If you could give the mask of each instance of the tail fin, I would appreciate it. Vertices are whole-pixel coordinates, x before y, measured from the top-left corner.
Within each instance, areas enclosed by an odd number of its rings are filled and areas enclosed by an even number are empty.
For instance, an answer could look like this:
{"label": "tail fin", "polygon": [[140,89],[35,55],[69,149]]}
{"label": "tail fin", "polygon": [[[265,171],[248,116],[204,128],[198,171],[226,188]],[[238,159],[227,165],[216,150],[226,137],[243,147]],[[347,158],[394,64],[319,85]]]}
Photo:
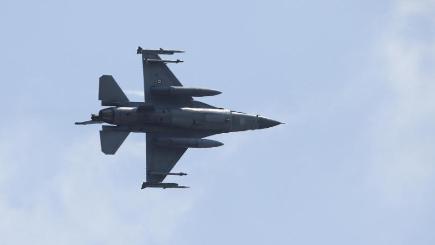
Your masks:
{"label": "tail fin", "polygon": [[112,155],[116,153],[116,152],[122,144],[129,134],[129,131],[120,130],[116,127],[110,126],[103,126],[102,130],[100,131],[100,135],[101,149],[104,154]]}
{"label": "tail fin", "polygon": [[99,79],[99,93],[98,97],[101,102],[103,106],[119,106],[125,103],[129,103],[129,100],[122,90],[111,75],[102,75]]}

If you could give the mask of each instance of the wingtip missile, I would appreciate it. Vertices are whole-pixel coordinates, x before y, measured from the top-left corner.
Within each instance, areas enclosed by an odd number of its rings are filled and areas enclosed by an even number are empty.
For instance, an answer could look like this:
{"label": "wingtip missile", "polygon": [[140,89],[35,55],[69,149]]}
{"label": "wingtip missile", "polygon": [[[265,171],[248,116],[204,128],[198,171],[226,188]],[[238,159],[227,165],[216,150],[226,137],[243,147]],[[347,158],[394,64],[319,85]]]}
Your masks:
{"label": "wingtip missile", "polygon": [[156,54],[171,55],[177,53],[183,53],[186,51],[182,50],[168,50],[161,48],[156,50],[150,49],[143,49],[143,48],[139,46],[137,49],[137,54]]}
{"label": "wingtip missile", "polygon": [[152,182],[143,182],[141,189],[150,188],[164,188],[162,189],[171,188],[190,188],[187,186],[181,186],[176,183],[170,183]]}

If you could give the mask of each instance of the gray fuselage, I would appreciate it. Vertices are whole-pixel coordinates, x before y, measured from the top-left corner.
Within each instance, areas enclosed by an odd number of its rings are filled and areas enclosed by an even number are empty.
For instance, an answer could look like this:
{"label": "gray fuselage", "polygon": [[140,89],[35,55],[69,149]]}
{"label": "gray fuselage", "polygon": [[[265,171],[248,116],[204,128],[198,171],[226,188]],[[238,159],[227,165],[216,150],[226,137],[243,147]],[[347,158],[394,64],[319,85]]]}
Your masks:
{"label": "gray fuselage", "polygon": [[175,108],[158,108],[151,106],[138,106],[136,107],[111,107],[100,110],[98,117],[103,121],[110,124],[126,128],[135,132],[156,132],[172,130],[206,131],[215,133],[222,133],[258,129],[276,126],[279,122],[256,115],[251,115],[243,113],[231,111],[227,109],[209,108],[191,108],[187,107]]}

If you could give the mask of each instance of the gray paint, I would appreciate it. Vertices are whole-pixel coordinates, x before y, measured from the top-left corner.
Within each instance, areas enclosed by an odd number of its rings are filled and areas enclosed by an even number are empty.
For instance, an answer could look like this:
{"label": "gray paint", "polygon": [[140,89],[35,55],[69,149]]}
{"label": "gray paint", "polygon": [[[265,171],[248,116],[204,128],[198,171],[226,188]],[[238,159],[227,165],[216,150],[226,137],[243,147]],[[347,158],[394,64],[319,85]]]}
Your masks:
{"label": "gray paint", "polygon": [[186,175],[182,173],[174,173],[170,172],[177,162],[188,148],[205,148],[222,146],[223,143],[213,140],[202,138],[216,134],[240,131],[261,129],[275,126],[281,123],[258,115],[251,115],[215,107],[193,99],[193,97],[210,96],[221,94],[216,90],[197,88],[188,88],[184,87],[166,65],[166,63],[177,63],[181,61],[162,60],[159,55],[179,53],[183,51],[169,50],[144,50],[139,47],[137,51],[142,56],[143,68],[145,102],[131,102],[121,89],[112,76],[108,75],[101,76],[99,80],[99,98],[103,106],[109,106],[99,111],[98,115],[92,115],[90,121],[75,123],[81,125],[100,123],[105,123],[112,126],[104,125],[100,132],[101,148],[104,154],[115,154],[130,132],[146,133],[146,182],[143,183],[142,188],[150,187],[167,188],[186,188],[175,183],[161,183],[167,175]]}

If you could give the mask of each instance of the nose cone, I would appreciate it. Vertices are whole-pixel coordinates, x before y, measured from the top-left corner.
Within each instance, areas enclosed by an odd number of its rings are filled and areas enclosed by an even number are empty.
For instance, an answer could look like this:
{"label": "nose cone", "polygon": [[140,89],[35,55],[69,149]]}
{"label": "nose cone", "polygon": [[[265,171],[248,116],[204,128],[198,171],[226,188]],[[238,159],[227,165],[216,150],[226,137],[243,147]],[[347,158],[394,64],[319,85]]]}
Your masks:
{"label": "nose cone", "polygon": [[282,123],[271,119],[270,119],[263,117],[258,117],[258,125],[259,129],[262,129],[276,126],[277,125],[281,124]]}

